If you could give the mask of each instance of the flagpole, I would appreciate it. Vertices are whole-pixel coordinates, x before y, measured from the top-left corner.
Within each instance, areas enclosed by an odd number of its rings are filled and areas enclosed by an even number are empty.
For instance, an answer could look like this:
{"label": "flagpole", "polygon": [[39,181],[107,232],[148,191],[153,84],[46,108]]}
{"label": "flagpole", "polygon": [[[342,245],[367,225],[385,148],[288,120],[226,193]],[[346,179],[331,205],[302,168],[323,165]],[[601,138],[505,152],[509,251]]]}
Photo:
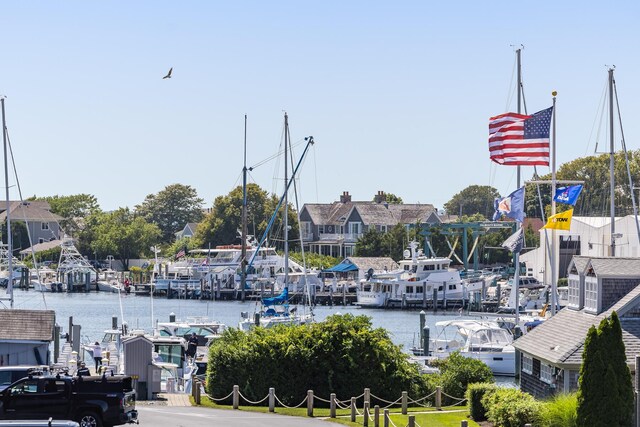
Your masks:
{"label": "flagpole", "polygon": [[[515,324],[517,332],[517,337],[521,334],[517,328],[519,327],[519,275],[520,271],[519,260],[519,251],[514,253],[514,265],[515,269],[513,286],[515,287]],[[521,92],[522,88],[521,75],[521,49],[516,49],[517,63],[517,113],[521,114]],[[520,188],[521,182],[521,166],[517,165],[517,184],[516,188]],[[516,226],[518,227],[522,227],[522,223]]]}
{"label": "flagpole", "polygon": [[[551,193],[552,197],[551,206],[551,215],[556,215],[556,203],[555,199],[556,189],[556,114],[556,99],[557,91],[552,91],[553,101],[553,108],[552,137],[552,180],[551,187],[552,185]],[[552,230],[551,255],[551,297],[552,311],[551,309],[552,316],[556,314],[556,295],[557,291],[556,270],[556,231],[554,227]]]}

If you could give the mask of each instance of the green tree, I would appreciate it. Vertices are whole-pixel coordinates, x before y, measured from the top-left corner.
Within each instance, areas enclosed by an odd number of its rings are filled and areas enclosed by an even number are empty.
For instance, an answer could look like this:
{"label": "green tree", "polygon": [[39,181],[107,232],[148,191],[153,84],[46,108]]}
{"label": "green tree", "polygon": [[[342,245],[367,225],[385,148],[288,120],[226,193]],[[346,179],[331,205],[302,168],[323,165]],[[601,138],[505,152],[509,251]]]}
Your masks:
{"label": "green tree", "polygon": [[588,331],[582,356],[583,360],[580,372],[578,396],[577,425],[581,427],[594,426],[631,426],[633,418],[634,398],[631,376],[626,360],[625,349],[622,337],[622,331],[617,313],[613,312],[611,317],[603,319],[597,329],[593,325]]}
{"label": "green tree", "polygon": [[[391,204],[403,204],[403,202],[402,198],[392,193],[385,193],[385,199],[386,203]],[[373,202],[374,200],[375,202],[376,198],[374,195]]]}
{"label": "green tree", "polygon": [[96,197],[88,194],[77,194],[79,195],[61,196],[57,195],[44,197],[35,197],[35,200],[43,200],[48,202],[51,208],[51,212],[62,217],[59,223],[60,226],[65,233],[73,237],[78,237],[78,234],[83,227],[84,219],[88,216],[100,210]]}
{"label": "green tree", "polygon": [[378,231],[374,228],[370,228],[356,241],[355,252],[355,256],[366,257],[379,257],[384,256],[389,253],[384,247],[384,233]]}
{"label": "green tree", "polygon": [[183,229],[186,224],[191,223],[199,223],[202,219],[204,215],[202,211],[204,200],[198,197],[196,190],[189,185],[173,184],[166,187],[161,191],[156,194],[147,195],[143,203],[135,207],[137,214],[141,216],[149,222],[157,225],[161,231],[161,243],[172,243],[175,239],[175,234]]}
{"label": "green tree", "polygon": [[[328,396],[332,393],[346,397],[359,395],[365,387],[371,388],[371,393],[383,399],[394,401],[406,390],[411,396],[422,396],[428,394],[426,380],[418,373],[417,365],[410,363],[400,347],[392,343],[386,330],[382,328],[373,328],[369,317],[347,314],[330,316],[322,322],[314,323],[310,325],[272,328],[257,328],[248,333],[232,328],[225,330],[222,337],[210,345],[205,388],[208,394],[219,397],[227,395],[237,383],[240,387],[240,391],[247,399],[258,400],[266,395],[270,387],[275,387],[280,400],[287,405],[298,404],[306,395],[311,388],[317,396]],[[260,369],[250,369],[259,365]]]}
{"label": "green tree", "polygon": [[453,196],[444,206],[448,213],[455,215],[468,215],[481,214],[485,219],[493,217],[494,209],[494,199],[500,196],[499,192],[493,187],[489,186],[471,185]]}
{"label": "green tree", "polygon": [[[609,153],[579,158],[561,165],[557,171],[557,180],[579,180],[584,181],[584,189],[578,200],[574,209],[574,215],[591,216],[610,216],[610,173],[609,166],[610,158]],[[631,191],[623,152],[617,152],[614,157],[614,178],[615,182],[614,193],[616,214],[623,215],[632,213]],[[526,188],[525,201],[527,217],[540,217],[540,210],[536,186],[530,183]],[[640,182],[640,150],[628,151],[630,173],[634,183]],[[540,189],[546,211],[551,201],[551,185],[541,185]],[[539,178],[543,180],[550,180],[552,175],[548,174]]]}
{"label": "green tree", "polygon": [[[215,200],[211,213],[207,215],[198,227],[195,237],[197,245],[205,247],[209,245],[213,246],[227,244],[240,243],[240,236],[243,200],[242,187],[238,186],[225,196],[218,196]],[[270,195],[256,184],[247,184],[247,226],[248,234],[254,235],[257,240],[261,238],[277,205],[279,199],[274,195]],[[282,234],[283,224],[283,210],[281,206],[270,232],[272,238],[270,243],[279,249],[283,248]],[[299,234],[295,209],[290,205],[288,211],[290,249],[294,250],[298,242]]]}
{"label": "green tree", "polygon": [[135,215],[127,208],[120,208],[114,212],[97,214],[93,219],[95,223],[93,230],[95,238],[91,242],[90,247],[95,253],[103,255],[102,259],[107,254],[111,254],[123,262],[126,271],[128,270],[129,260],[133,258],[137,258],[149,252],[149,248],[156,243],[161,236],[161,232],[157,225],[149,223],[143,218]]}

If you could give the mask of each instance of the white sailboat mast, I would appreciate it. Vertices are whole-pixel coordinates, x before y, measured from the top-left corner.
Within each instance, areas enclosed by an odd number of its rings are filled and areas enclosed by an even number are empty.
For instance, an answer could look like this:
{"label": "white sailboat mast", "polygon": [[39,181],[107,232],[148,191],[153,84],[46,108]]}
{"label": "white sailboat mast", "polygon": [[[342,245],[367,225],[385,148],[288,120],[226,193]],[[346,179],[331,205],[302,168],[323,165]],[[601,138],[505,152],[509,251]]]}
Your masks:
{"label": "white sailboat mast", "polygon": [[609,77],[609,120],[610,154],[610,199],[611,243],[611,256],[615,258],[615,244],[616,246],[615,237],[615,200],[614,196],[615,186],[614,174],[615,158],[614,136],[613,101],[614,94],[613,93],[613,85],[614,79],[613,75],[614,69],[610,67],[608,71]]}
{"label": "white sailboat mast", "polygon": [[12,238],[10,216],[10,201],[9,190],[8,167],[7,133],[5,115],[5,99],[3,96],[0,100],[1,105],[3,138],[4,160],[5,185],[6,197],[6,212],[7,234],[8,267],[9,276],[8,274],[7,294],[9,294],[10,308],[13,308],[14,304],[13,287],[13,269],[12,260],[13,256],[12,243]]}
{"label": "white sailboat mast", "polygon": [[288,124],[288,116],[286,112],[284,116],[285,121],[284,138],[284,180],[285,184],[284,207],[284,222],[283,220],[284,228],[284,284],[285,288],[288,287],[289,279],[289,252],[288,229],[288,157],[288,135],[289,131]]}
{"label": "white sailboat mast", "polygon": [[247,116],[245,113],[244,122],[244,151],[243,174],[243,194],[242,217],[241,244],[241,300],[245,302],[245,293],[247,269],[246,243],[247,239],[247,177],[246,154],[247,128]]}

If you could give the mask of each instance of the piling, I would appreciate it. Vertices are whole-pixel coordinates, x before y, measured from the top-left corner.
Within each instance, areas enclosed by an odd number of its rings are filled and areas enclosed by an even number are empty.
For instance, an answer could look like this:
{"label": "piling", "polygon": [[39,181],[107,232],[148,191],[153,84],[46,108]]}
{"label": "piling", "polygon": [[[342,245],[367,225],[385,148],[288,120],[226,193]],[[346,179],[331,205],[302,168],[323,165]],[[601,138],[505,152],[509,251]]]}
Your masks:
{"label": "piling", "polygon": [[466,420],[461,420],[461,427],[468,427],[468,421]]}
{"label": "piling", "polygon": [[355,397],[351,397],[350,408],[351,411],[350,416],[350,421],[352,422],[356,422],[356,401]]}
{"label": "piling", "polygon": [[383,427],[389,427],[390,418],[389,417],[389,409],[384,409],[383,416]]}
{"label": "piling", "polygon": [[422,343],[423,353],[424,356],[430,356],[430,347],[429,349],[430,341],[430,331],[429,326],[425,325],[422,333],[423,339]]}
{"label": "piling", "polygon": [[409,415],[408,420],[408,427],[414,427],[416,426],[415,421],[415,416],[413,415]]}
{"label": "piling", "polygon": [[331,393],[330,396],[330,418],[336,418],[336,395],[335,393]]}
{"label": "piling", "polygon": [[275,388],[271,387],[270,389],[269,387],[269,396],[268,400],[269,408],[269,412],[273,413],[274,411],[275,413]]}
{"label": "piling", "polygon": [[408,393],[405,391],[403,391],[401,397],[401,411],[402,415],[406,415],[407,414],[408,398]]}
{"label": "piling", "polygon": [[237,410],[239,407],[239,387],[238,385],[234,385],[232,394],[233,394],[232,400],[233,408]]}
{"label": "piling", "polygon": [[363,415],[363,425],[364,427],[368,427],[369,423],[369,413],[370,403],[367,401],[364,402]]}
{"label": "piling", "polygon": [[434,286],[433,293],[433,313],[436,314],[437,312],[437,306],[438,290],[436,286]]}
{"label": "piling", "polygon": [[380,408],[380,406],[379,405],[375,405],[374,408],[374,427],[379,427]]}
{"label": "piling", "polygon": [[313,407],[314,399],[313,390],[308,390],[307,393],[307,416],[309,417],[313,417]]}
{"label": "piling", "polygon": [[364,402],[370,402],[370,388],[365,388],[364,391],[364,399],[363,397]]}
{"label": "piling", "polygon": [[435,401],[435,406],[437,410],[441,410],[442,392],[442,390],[441,386],[437,386],[436,388]]}

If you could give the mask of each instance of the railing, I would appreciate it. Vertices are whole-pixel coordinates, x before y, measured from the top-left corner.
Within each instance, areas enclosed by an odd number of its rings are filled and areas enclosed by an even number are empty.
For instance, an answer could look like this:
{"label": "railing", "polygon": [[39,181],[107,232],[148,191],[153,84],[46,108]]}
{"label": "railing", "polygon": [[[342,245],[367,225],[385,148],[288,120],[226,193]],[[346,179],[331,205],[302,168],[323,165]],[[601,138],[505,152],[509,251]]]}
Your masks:
{"label": "railing", "polygon": [[345,233],[341,234],[333,233],[319,233],[319,241],[327,240],[331,240],[347,242],[354,242],[358,240],[362,235],[362,233]]}
{"label": "railing", "polygon": [[[250,405],[260,405],[266,401],[270,412],[275,412],[276,404],[284,408],[300,408],[306,403],[307,416],[314,417],[314,402],[317,401],[329,404],[330,418],[337,418],[337,409],[350,410],[350,422],[357,422],[357,417],[362,417],[363,426],[368,426],[370,421],[376,426],[380,426],[380,409],[383,409],[383,420],[384,426],[395,426],[390,416],[392,415],[391,408],[395,406],[396,410],[395,414],[408,415],[408,425],[409,426],[418,426],[413,415],[408,414],[408,404],[423,407],[434,407],[437,411],[442,409],[442,397],[444,396],[455,402],[452,406],[458,406],[464,404],[467,399],[453,397],[443,392],[439,386],[430,394],[418,399],[409,398],[407,391],[403,391],[398,399],[394,401],[385,400],[371,393],[369,388],[365,388],[361,395],[344,400],[338,400],[335,393],[331,393],[328,399],[315,396],[313,390],[308,390],[304,399],[296,405],[288,406],[279,399],[275,392],[275,388],[269,388],[268,394],[264,397],[255,401],[250,400],[242,394],[238,385],[234,385],[232,390],[228,395],[218,398],[205,394],[212,402],[221,403],[231,398],[232,406],[235,411],[240,408],[241,400]],[[192,391],[192,395],[196,404],[201,404],[202,384],[200,379],[196,379]],[[372,397],[386,406],[375,405],[372,415],[370,408]],[[361,412],[358,408],[357,402],[362,398]],[[461,426],[464,426],[466,421],[462,421]],[[433,398],[433,405],[431,401],[430,398]]]}

